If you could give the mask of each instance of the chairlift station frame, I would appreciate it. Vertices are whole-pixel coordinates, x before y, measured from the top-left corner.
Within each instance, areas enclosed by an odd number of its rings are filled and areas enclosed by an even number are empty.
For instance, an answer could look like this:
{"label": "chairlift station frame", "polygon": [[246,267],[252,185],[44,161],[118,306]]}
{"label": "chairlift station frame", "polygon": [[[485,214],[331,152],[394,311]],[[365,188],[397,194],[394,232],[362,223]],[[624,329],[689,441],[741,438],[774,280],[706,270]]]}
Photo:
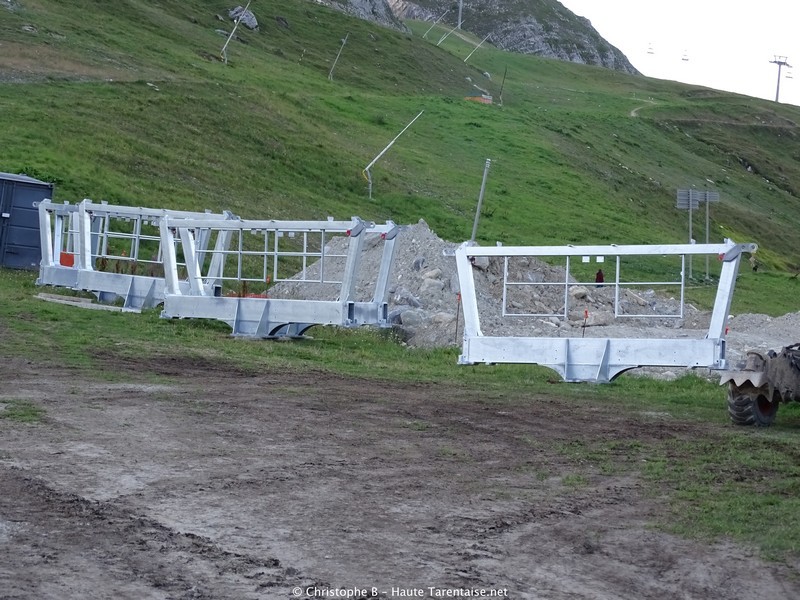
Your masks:
{"label": "chairlift station frame", "polygon": [[[400,229],[391,220],[381,225],[354,217],[344,221],[243,220],[230,213],[214,214],[98,204],[87,199],[77,204],[56,204],[47,199],[38,204],[42,258],[37,284],[65,287],[93,293],[103,303],[122,301],[122,309],[136,312],[163,304],[162,318],[203,318],[221,320],[231,326],[233,335],[268,338],[279,337],[301,337],[313,325],[337,325],[348,328],[369,325],[388,327],[388,283],[394,259],[395,239]],[[279,282],[294,282],[306,286],[306,294],[325,285],[326,300],[270,298],[267,293],[226,297],[221,294],[224,282],[244,287],[251,282],[265,286]],[[364,282],[360,261],[369,235],[384,246],[376,278]],[[347,238],[347,250],[336,253],[326,246],[337,237]],[[297,260],[302,266],[301,274],[280,271],[287,260]],[[262,265],[259,275],[243,273],[242,265],[245,260]],[[366,299],[356,293],[356,284],[371,288],[372,296]],[[279,240],[292,239],[303,240],[290,249],[282,246]],[[261,243],[243,245],[246,236]],[[152,271],[152,275],[136,274],[140,268]],[[306,275],[315,268],[318,276]]]}

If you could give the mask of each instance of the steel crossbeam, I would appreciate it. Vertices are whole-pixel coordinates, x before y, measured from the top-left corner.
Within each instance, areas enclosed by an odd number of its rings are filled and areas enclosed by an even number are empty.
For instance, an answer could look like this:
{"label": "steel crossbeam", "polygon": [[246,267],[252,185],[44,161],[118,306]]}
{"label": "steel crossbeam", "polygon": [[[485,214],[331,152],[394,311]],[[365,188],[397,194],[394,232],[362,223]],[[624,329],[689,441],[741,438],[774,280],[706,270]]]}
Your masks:
{"label": "steel crossbeam", "polygon": [[[630,245],[566,246],[479,247],[464,243],[455,251],[464,315],[463,344],[459,364],[492,363],[522,363],[543,365],[556,371],[566,381],[609,382],[626,370],[645,366],[725,369],[725,343],[727,320],[742,252],[756,252],[756,244],[736,244],[727,239],[723,244]],[[564,318],[568,315],[569,287],[577,284],[569,280],[569,257],[617,257],[616,281],[611,285],[615,292],[615,315],[620,316],[619,303],[621,284],[619,273],[621,256],[676,256],[681,258],[680,279],[676,282],[659,282],[671,285],[680,284],[682,306],[685,286],[684,268],[685,257],[693,255],[716,255],[722,263],[714,307],[707,332],[703,339],[642,339],[585,337],[522,337],[485,335],[481,328],[473,263],[479,256],[505,260],[503,286],[503,316],[507,316],[505,306],[508,288],[519,283],[508,279],[508,258],[513,257],[565,257],[567,262],[566,277],[560,285],[564,286]],[[542,316],[532,313],[527,316]]]}

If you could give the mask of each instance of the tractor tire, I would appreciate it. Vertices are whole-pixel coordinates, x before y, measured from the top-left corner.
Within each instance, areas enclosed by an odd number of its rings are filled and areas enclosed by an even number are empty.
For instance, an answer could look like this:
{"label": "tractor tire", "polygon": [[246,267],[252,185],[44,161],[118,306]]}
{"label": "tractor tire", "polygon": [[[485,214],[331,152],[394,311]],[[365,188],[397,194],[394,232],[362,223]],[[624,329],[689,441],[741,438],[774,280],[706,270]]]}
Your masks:
{"label": "tractor tire", "polygon": [[778,409],[780,399],[776,393],[774,400],[770,401],[765,390],[748,386],[740,388],[730,381],[727,401],[728,405],[728,412],[731,419],[736,425],[764,427],[770,426],[774,422]]}

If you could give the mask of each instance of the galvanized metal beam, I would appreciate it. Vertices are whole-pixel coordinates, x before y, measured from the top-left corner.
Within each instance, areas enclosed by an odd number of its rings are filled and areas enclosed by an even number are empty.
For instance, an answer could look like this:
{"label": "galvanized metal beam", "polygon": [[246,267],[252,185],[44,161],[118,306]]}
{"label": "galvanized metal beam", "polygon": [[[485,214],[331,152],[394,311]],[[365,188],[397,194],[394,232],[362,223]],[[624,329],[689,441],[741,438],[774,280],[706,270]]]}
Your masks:
{"label": "galvanized metal beam", "polygon": [[[42,257],[37,285],[50,285],[92,292],[103,302],[112,302],[122,298],[123,308],[135,311],[156,306],[163,302],[165,281],[161,273],[157,275],[117,272],[112,269],[127,265],[148,266],[155,271],[161,271],[164,253],[160,235],[146,235],[141,232],[143,224],[157,226],[163,218],[191,218],[193,222],[202,224],[206,219],[233,218],[230,213],[218,214],[111,205],[106,203],[97,204],[86,199],[76,204],[56,204],[46,200],[38,204]],[[114,239],[124,242],[130,249],[130,255],[115,254],[109,244]],[[145,241],[158,247],[155,257],[141,257],[141,245]],[[203,251],[208,238],[200,224],[197,229]],[[115,231],[115,225],[127,224],[131,232]],[[62,264],[62,260],[68,256],[73,264]]]}

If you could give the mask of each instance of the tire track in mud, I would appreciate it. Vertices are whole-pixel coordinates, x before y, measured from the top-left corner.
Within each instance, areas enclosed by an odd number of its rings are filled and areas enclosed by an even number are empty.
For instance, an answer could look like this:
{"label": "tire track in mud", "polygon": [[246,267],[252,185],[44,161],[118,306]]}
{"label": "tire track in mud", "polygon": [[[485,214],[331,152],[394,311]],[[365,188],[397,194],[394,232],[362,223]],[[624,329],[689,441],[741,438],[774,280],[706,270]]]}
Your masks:
{"label": "tire track in mud", "polygon": [[[12,564],[6,553],[14,553],[14,564],[27,563],[27,577],[20,577],[21,569],[15,568],[9,581],[3,584],[3,598],[29,598],[32,589],[39,598],[66,596],[74,597],[75,587],[88,584],[75,581],[92,572],[103,571],[119,596],[134,590],[138,597],[207,599],[223,597],[254,598],[289,596],[292,587],[327,584],[310,580],[294,568],[283,566],[277,559],[233,552],[224,549],[206,537],[175,531],[150,518],[130,513],[125,507],[114,502],[100,502],[57,490],[13,467],[0,472],[0,541],[14,541],[0,546],[0,564]],[[0,583],[9,575],[0,566]],[[58,591],[59,583],[67,588]]]}
{"label": "tire track in mud", "polygon": [[[453,560],[449,562],[458,566],[444,569],[452,588],[475,588],[492,589],[500,581],[510,588],[525,589],[525,583],[514,581],[513,575],[501,567],[510,542],[532,528],[549,527],[557,523],[587,518],[594,512],[612,508],[616,505],[630,502],[641,493],[641,486],[635,479],[612,486],[604,486],[566,494],[541,502],[524,506],[515,511],[505,511],[501,515],[475,518],[456,516],[443,523],[441,527],[428,527],[431,537],[462,540],[462,544],[453,545],[451,540]],[[597,544],[589,536],[580,536],[575,542],[575,552],[579,554],[592,554],[598,550]],[[562,539],[561,544],[568,542]]]}

